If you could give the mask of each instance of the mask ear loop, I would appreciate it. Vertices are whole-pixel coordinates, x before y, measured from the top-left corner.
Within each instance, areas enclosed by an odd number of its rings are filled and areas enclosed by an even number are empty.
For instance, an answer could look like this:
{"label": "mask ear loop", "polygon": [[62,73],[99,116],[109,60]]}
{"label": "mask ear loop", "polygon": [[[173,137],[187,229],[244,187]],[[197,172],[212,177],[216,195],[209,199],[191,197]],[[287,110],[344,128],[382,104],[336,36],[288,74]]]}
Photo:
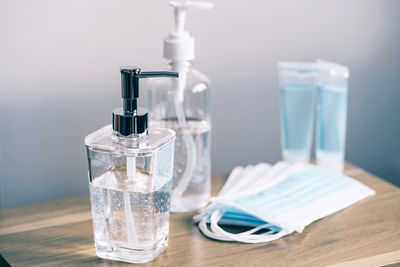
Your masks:
{"label": "mask ear loop", "polygon": [[[234,240],[229,237],[223,236],[225,235],[218,234],[212,231],[210,231],[208,226],[207,225],[208,221],[209,223],[209,216],[205,216],[200,220],[199,225],[199,227],[202,233],[206,236],[210,238],[222,241],[237,241],[235,240]],[[267,227],[271,226],[270,224],[266,224],[254,228],[248,231],[241,233],[242,235],[245,234],[250,234],[256,232],[261,229]]]}
{"label": "mask ear loop", "polygon": [[[248,231],[237,234],[233,234],[225,231],[218,225],[218,221],[222,218],[223,212],[220,210],[216,210],[211,214],[210,221],[210,227],[212,231],[212,235],[215,235],[219,237],[223,236],[231,241],[235,241],[247,243],[260,243],[272,241],[277,239],[288,234],[292,233],[294,231],[282,229],[277,233],[272,234],[268,233],[258,234],[252,234],[264,228],[270,227],[270,224],[265,224],[254,228]],[[220,237],[219,240],[223,240]],[[207,228],[208,233],[209,232]]]}
{"label": "mask ear loop", "polygon": [[209,230],[208,226],[207,225],[207,217],[203,217],[203,218],[199,223],[199,227],[202,233],[208,237],[216,240],[225,241],[235,241],[231,239],[222,235],[219,235]]}

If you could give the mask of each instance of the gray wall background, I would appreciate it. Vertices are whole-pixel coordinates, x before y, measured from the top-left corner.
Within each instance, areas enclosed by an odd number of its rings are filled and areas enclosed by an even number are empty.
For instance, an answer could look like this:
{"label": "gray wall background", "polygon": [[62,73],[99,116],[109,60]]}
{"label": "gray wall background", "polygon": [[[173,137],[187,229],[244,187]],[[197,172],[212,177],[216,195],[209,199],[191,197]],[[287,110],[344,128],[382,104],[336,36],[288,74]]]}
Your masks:
{"label": "gray wall background", "polygon": [[[235,166],[261,162],[274,162],[280,159],[279,96],[276,64],[277,60],[307,61],[322,58],[349,65],[351,71],[346,159],[400,186],[400,20],[400,1],[380,0],[297,1],[279,0],[266,1],[220,0],[215,2],[215,8],[210,12],[197,11],[190,14],[187,21],[187,27],[196,39],[197,51],[196,67],[208,75],[213,82],[212,103],[213,128],[212,173],[226,173]],[[111,110],[120,105],[119,66],[137,64],[145,69],[160,69],[164,67],[162,56],[162,40],[173,27],[172,11],[164,1],[35,0],[0,0],[0,207],[8,207],[88,194],[87,165],[83,137],[110,122]],[[240,123],[246,122],[247,131]]]}

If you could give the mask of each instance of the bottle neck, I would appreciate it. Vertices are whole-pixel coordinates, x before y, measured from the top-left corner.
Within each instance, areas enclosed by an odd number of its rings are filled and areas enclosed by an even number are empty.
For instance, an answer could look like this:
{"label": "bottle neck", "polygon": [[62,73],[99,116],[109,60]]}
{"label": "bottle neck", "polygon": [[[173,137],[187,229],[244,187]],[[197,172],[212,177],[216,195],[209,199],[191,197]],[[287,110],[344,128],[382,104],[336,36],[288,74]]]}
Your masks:
{"label": "bottle neck", "polygon": [[172,85],[175,90],[174,101],[176,103],[182,103],[184,99],[184,95],[183,92],[186,87],[188,73],[191,71],[192,65],[192,61],[175,61],[171,60],[167,62],[169,66],[171,71],[178,72],[179,74],[179,78],[177,79],[172,80]]}
{"label": "bottle neck", "polygon": [[142,133],[138,133],[140,134],[135,133],[128,136],[121,135],[119,132],[114,130],[113,133],[113,137],[114,137],[116,141],[122,142],[133,141],[140,141],[146,137],[148,136],[148,129],[147,129]]}
{"label": "bottle neck", "polygon": [[186,72],[191,70],[193,65],[193,62],[191,61],[182,61],[168,60],[167,63],[168,66],[171,71],[181,72],[186,71]]}

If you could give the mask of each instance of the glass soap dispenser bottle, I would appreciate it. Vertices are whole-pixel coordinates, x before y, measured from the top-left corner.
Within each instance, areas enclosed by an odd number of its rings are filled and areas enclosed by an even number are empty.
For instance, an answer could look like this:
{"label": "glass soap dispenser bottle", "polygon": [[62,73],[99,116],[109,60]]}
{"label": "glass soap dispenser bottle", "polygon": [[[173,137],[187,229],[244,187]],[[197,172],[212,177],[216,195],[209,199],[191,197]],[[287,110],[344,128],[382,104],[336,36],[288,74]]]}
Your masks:
{"label": "glass soap dispenser bottle", "polygon": [[194,40],[184,29],[186,11],[195,9],[206,10],[211,9],[213,4],[205,2],[180,2],[174,1],[169,4],[174,8],[175,28],[164,41],[164,57],[168,60],[169,70],[179,73],[179,79],[167,79],[159,78],[147,80],[146,87],[148,94],[148,106],[151,113],[150,126],[165,127],[175,130],[177,136],[175,144],[175,158],[172,189],[171,212],[182,212],[193,211],[206,205],[210,196],[210,158],[211,126],[209,106],[210,99],[209,80],[206,76],[192,68],[192,62],[195,57]]}
{"label": "glass soap dispenser bottle", "polygon": [[173,167],[175,132],[165,128],[148,128],[148,113],[136,105],[139,95],[139,79],[159,76],[178,77],[178,73],[170,72],[143,72],[137,67],[121,68],[123,108],[114,109],[112,117],[112,125],[108,125],[89,135],[85,139],[89,168],[89,183],[93,224],[96,253],[101,258],[124,261],[134,263],[141,263],[150,261],[166,248],[168,243],[170,204],[171,184]]}

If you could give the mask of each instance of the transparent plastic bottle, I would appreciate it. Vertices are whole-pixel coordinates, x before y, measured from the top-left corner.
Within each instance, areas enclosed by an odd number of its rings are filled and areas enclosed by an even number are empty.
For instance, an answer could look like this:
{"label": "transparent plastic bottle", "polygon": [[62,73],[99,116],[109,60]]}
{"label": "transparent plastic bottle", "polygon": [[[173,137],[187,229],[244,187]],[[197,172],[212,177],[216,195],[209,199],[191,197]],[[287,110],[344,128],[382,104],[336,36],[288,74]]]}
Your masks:
{"label": "transparent plastic bottle", "polygon": [[151,114],[150,121],[150,127],[164,127],[172,129],[176,132],[174,168],[173,173],[171,212],[183,212],[195,210],[206,205],[210,197],[210,179],[211,175],[210,150],[211,141],[210,98],[209,81],[207,77],[196,70],[192,68],[192,64],[188,61],[183,65],[178,66],[172,60],[169,64],[171,70],[179,72],[180,80],[185,86],[182,90],[183,102],[176,101],[177,85],[174,80],[162,78],[150,79],[147,84],[149,103],[148,107]]}
{"label": "transparent plastic bottle", "polygon": [[164,40],[163,54],[168,63],[171,71],[179,73],[179,79],[170,80],[161,78],[149,80],[147,84],[148,96],[149,101],[148,106],[151,113],[150,125],[157,127],[167,127],[175,131],[177,136],[175,148],[175,158],[171,202],[171,212],[182,212],[193,211],[206,205],[210,196],[210,134],[211,126],[209,109],[210,95],[208,78],[192,68],[192,62],[195,58],[195,40],[184,28],[187,10],[209,10],[213,7],[212,3],[197,1],[170,1],[170,5],[173,9],[175,27]]}

